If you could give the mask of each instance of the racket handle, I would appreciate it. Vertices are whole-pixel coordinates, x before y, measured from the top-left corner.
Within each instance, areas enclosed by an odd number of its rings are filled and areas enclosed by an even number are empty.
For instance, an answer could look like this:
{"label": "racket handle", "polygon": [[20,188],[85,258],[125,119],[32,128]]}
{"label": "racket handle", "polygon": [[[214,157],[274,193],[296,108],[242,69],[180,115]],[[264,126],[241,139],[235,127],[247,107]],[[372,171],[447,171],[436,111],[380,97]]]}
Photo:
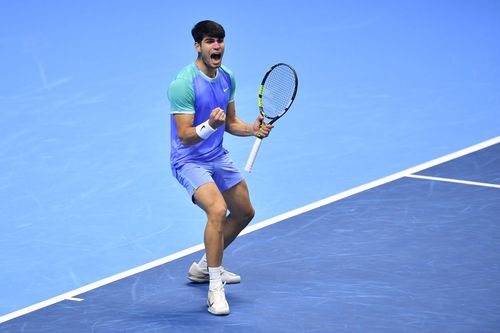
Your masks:
{"label": "racket handle", "polygon": [[247,172],[251,172],[252,168],[254,163],[261,144],[262,143],[262,139],[261,138],[257,138],[255,141],[249,156],[245,167],[245,171]]}

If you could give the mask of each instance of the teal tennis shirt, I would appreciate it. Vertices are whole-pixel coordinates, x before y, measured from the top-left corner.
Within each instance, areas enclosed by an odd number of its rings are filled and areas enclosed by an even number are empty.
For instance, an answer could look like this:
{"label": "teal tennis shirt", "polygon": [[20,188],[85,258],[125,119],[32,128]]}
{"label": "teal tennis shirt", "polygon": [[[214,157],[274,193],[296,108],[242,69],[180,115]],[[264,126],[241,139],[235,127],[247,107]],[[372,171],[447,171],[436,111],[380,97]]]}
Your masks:
{"label": "teal tennis shirt", "polygon": [[177,134],[177,128],[174,118],[174,114],[194,114],[194,127],[208,120],[213,109],[219,107],[225,111],[229,103],[234,101],[235,81],[233,74],[227,67],[221,66],[218,70],[215,78],[210,78],[200,71],[196,64],[192,63],[181,70],[177,76],[171,83],[168,89],[168,97],[170,101],[171,121],[171,152],[170,156],[172,168],[177,168],[187,162],[202,162],[209,161],[217,157],[226,152],[223,146],[223,137],[225,129],[225,123],[221,126],[211,135],[206,139],[194,145],[188,146],[184,146],[181,142]]}

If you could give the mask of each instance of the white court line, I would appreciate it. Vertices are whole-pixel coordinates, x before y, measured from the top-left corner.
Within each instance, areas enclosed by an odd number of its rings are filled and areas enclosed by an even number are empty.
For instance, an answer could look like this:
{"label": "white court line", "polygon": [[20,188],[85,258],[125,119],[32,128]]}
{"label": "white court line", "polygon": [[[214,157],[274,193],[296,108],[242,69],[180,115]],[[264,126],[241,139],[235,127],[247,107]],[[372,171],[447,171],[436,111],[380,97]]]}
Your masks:
{"label": "white court line", "polygon": [[438,177],[427,176],[421,175],[408,175],[407,177],[420,179],[429,180],[439,181],[444,182],[448,182],[461,184],[468,185],[481,186],[486,187],[499,188],[500,190],[500,185],[496,184],[478,182],[455,179]]}
{"label": "white court line", "polygon": [[84,301],[84,299],[75,297],[70,297],[65,300],[67,300],[79,302]]}
{"label": "white court line", "polygon": [[[391,175],[326,198],[302,207],[247,227],[240,235],[241,236],[303,213],[334,202],[393,181],[408,176],[426,169],[474,152],[485,148],[495,144],[500,143],[500,136],[453,153]],[[16,311],[0,317],[0,323],[2,323],[40,309],[68,299],[97,288],[167,263],[201,250],[204,248],[203,244],[199,244],[157,260],[109,277],[74,290],[41,302]]]}
{"label": "white court line", "polygon": [[305,206],[280,215],[256,224],[250,226],[244,229],[241,235],[243,235],[254,231],[283,220],[340,200],[364,191],[413,174],[429,168],[449,161],[472,153],[488,147],[498,143],[500,143],[500,136],[497,137],[464,149],[430,161],[414,167],[410,168],[389,176],[371,182],[351,189]]}

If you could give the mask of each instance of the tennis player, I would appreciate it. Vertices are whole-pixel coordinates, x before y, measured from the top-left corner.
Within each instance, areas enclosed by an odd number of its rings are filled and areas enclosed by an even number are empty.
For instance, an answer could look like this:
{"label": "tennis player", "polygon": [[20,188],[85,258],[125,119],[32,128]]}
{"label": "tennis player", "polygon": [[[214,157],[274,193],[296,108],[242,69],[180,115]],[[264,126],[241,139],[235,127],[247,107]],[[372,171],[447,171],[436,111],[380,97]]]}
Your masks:
{"label": "tennis player", "polygon": [[240,276],[224,269],[222,265],[223,251],[251,221],[254,215],[254,209],[250,201],[247,185],[240,172],[229,157],[228,152],[223,146],[224,131],[237,136],[255,136],[263,138],[268,136],[273,126],[266,124],[260,115],[253,124],[246,123],[237,117],[235,107],[235,79],[232,72],[222,64],[225,47],[225,30],[220,24],[208,20],[197,23],[192,30],[197,58],[195,62],[183,68],[169,86],[168,95],[171,106],[171,163],[173,175],[188,192],[193,202],[206,213],[207,219],[204,235],[205,253],[198,263],[194,262],[189,269],[188,277],[191,281],[200,283],[209,282],[208,301],[208,312],[217,315],[227,315],[230,311],[225,295],[224,284],[240,283]]}

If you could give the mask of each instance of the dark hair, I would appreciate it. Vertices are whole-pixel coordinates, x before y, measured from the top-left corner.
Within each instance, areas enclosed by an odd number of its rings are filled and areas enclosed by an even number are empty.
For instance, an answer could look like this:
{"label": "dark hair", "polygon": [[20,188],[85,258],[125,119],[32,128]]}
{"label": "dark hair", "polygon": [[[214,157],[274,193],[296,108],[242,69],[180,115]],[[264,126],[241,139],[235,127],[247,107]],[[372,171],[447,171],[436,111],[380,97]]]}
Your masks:
{"label": "dark hair", "polygon": [[197,23],[193,28],[191,32],[195,42],[201,43],[204,37],[225,38],[225,31],[223,27],[219,23],[209,20],[205,20]]}

